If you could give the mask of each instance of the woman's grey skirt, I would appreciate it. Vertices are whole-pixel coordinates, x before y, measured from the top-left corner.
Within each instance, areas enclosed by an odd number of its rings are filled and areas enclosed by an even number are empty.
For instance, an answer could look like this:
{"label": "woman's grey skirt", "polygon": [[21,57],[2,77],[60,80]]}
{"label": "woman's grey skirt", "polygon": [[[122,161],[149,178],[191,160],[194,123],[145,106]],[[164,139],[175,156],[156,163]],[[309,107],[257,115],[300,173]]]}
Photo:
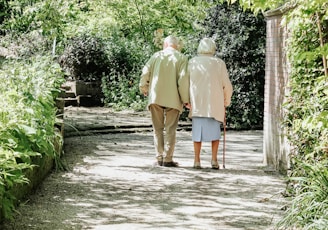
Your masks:
{"label": "woman's grey skirt", "polygon": [[192,117],[192,140],[195,142],[209,142],[222,139],[221,138],[221,127],[220,125],[221,123],[213,118],[201,117]]}

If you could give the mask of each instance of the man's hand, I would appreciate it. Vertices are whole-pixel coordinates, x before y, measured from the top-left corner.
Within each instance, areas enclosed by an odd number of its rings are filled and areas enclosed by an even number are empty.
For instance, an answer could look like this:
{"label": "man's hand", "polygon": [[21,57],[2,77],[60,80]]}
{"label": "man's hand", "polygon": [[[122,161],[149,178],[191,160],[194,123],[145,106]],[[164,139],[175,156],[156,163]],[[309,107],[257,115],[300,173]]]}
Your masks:
{"label": "man's hand", "polygon": [[191,109],[191,104],[189,103],[184,103],[184,105],[187,109]]}

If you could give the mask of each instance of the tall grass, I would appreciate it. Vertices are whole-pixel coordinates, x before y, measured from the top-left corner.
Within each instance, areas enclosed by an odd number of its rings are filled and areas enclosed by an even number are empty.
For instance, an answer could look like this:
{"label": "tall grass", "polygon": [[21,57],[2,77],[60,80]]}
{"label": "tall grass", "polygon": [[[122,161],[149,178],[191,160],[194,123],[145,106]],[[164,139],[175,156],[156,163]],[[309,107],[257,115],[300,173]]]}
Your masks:
{"label": "tall grass", "polygon": [[328,223],[328,161],[327,161],[314,164],[299,162],[300,167],[301,166],[305,176],[301,177],[289,178],[295,183],[295,197],[293,198],[291,206],[282,220],[278,224],[279,227],[283,229],[300,229],[307,230],[313,229],[318,230],[323,229],[321,230],[327,229]]}

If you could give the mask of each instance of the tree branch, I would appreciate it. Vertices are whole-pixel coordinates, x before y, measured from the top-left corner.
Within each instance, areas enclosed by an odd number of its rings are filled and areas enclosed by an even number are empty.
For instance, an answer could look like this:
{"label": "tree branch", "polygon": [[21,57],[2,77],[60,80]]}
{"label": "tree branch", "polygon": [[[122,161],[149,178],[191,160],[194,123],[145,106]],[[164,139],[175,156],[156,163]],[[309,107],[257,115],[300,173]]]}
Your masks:
{"label": "tree branch", "polygon": [[143,22],[142,14],[139,7],[137,0],[134,0],[135,5],[138,12],[140,23],[140,29],[143,35],[145,40],[146,40],[146,37],[144,29]]}
{"label": "tree branch", "polygon": [[[319,34],[320,43],[320,47],[323,47],[324,45],[323,37],[322,32],[322,28],[320,20],[320,13],[318,12],[316,12],[317,18],[317,23]],[[323,64],[325,76],[328,76],[327,61],[326,57],[324,56],[326,55],[322,55]]]}

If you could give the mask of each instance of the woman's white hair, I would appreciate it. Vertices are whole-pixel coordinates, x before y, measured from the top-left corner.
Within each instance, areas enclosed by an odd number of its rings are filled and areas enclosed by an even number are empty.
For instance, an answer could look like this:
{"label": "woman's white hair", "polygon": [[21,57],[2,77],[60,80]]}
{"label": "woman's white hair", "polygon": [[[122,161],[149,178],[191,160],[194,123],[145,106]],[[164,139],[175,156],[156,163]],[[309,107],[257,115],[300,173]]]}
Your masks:
{"label": "woman's white hair", "polygon": [[204,38],[200,41],[197,51],[198,54],[210,54],[214,55],[216,51],[216,45],[214,41],[212,39],[208,38]]}

